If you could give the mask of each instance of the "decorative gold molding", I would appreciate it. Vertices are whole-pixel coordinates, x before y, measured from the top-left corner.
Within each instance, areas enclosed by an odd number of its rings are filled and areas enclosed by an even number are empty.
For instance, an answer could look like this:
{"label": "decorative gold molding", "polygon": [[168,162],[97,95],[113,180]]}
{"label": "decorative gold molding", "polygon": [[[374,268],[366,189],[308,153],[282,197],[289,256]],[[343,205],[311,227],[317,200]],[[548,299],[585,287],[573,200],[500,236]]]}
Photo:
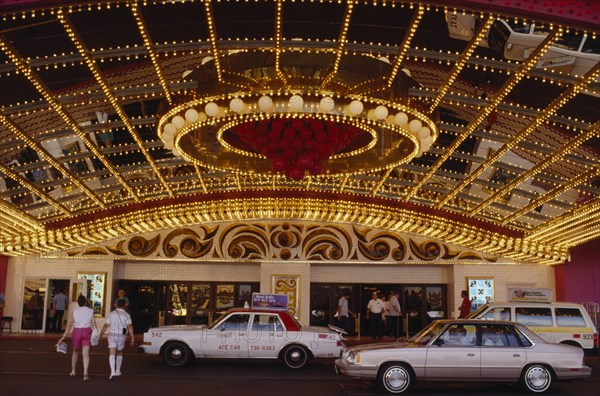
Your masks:
{"label": "decorative gold molding", "polygon": [[367,263],[457,263],[493,263],[499,261],[499,257],[446,244],[435,240],[365,227],[323,224],[308,221],[282,222],[235,222],[226,224],[200,225],[172,229],[157,233],[147,233],[66,252],[69,257],[92,257],[118,259],[220,261],[230,262],[249,261]]}

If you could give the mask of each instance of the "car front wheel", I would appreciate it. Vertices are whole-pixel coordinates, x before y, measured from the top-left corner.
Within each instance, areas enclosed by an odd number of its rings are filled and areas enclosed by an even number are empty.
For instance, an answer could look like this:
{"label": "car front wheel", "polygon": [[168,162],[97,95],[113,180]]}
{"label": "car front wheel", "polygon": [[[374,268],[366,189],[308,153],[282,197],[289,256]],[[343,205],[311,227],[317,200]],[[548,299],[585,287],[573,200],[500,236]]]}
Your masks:
{"label": "car front wheel", "polygon": [[289,368],[294,369],[299,369],[304,367],[308,364],[309,355],[308,351],[304,347],[296,345],[288,346],[283,353],[283,361],[285,365]]}
{"label": "car front wheel", "polygon": [[378,383],[381,389],[389,393],[396,394],[400,394],[406,392],[410,387],[413,381],[413,375],[411,369],[405,365],[400,363],[391,363],[384,366],[380,371],[378,377]]}
{"label": "car front wheel", "polygon": [[524,371],[522,375],[521,382],[524,387],[528,392],[533,393],[542,393],[549,389],[551,385],[552,381],[552,372],[544,365],[535,364],[527,367]]}
{"label": "car front wheel", "polygon": [[181,367],[186,365],[191,361],[192,353],[188,346],[184,343],[179,341],[175,341],[167,344],[164,348],[162,354],[163,359],[166,364],[172,367]]}

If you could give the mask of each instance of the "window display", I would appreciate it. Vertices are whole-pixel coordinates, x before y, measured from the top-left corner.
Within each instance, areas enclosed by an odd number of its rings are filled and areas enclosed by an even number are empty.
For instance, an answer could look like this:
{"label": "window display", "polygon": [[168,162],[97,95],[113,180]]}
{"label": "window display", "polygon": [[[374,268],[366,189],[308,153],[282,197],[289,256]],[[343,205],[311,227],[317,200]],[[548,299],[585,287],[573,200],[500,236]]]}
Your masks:
{"label": "window display", "polygon": [[80,291],[80,293],[85,295],[89,302],[90,306],[93,310],[95,315],[99,315],[104,316],[105,312],[105,303],[104,303],[106,291],[106,281],[107,273],[79,273],[76,278],[86,280],[87,284],[87,291]]}

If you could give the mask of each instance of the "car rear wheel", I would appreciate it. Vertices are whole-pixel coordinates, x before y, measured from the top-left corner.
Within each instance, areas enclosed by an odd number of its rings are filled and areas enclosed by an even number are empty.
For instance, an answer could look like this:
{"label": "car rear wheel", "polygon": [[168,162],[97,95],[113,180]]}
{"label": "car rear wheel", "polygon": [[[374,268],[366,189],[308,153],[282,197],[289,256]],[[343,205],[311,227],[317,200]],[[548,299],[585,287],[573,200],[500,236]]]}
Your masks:
{"label": "car rear wheel", "polygon": [[283,353],[283,361],[285,365],[289,368],[294,369],[299,369],[304,367],[308,364],[309,355],[308,351],[304,347],[297,345],[293,345],[286,348]]}
{"label": "car rear wheel", "polygon": [[543,365],[538,364],[534,364],[529,366],[524,370],[521,378],[521,382],[523,386],[528,392],[533,393],[542,393],[549,389],[552,383],[552,374],[551,370],[547,367]]}
{"label": "car rear wheel", "polygon": [[164,362],[168,365],[172,367],[181,367],[186,365],[190,362],[192,357],[192,353],[188,346],[184,343],[179,341],[175,341],[169,343],[163,348],[162,355]]}
{"label": "car rear wheel", "polygon": [[379,371],[378,382],[380,388],[389,393],[396,394],[400,394],[406,392],[412,384],[413,380],[413,375],[411,369],[407,366],[401,363],[391,363],[381,367],[383,368]]}

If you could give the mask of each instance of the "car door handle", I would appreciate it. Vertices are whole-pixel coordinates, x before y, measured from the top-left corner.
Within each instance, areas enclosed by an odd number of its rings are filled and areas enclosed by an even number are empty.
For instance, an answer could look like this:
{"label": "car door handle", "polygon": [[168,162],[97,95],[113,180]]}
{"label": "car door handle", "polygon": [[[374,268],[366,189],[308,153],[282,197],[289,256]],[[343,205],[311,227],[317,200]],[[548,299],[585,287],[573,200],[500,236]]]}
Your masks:
{"label": "car door handle", "polygon": [[520,354],[513,354],[513,357],[520,357]]}
{"label": "car door handle", "polygon": [[470,357],[471,356],[475,356],[475,353],[469,353],[466,355]]}

